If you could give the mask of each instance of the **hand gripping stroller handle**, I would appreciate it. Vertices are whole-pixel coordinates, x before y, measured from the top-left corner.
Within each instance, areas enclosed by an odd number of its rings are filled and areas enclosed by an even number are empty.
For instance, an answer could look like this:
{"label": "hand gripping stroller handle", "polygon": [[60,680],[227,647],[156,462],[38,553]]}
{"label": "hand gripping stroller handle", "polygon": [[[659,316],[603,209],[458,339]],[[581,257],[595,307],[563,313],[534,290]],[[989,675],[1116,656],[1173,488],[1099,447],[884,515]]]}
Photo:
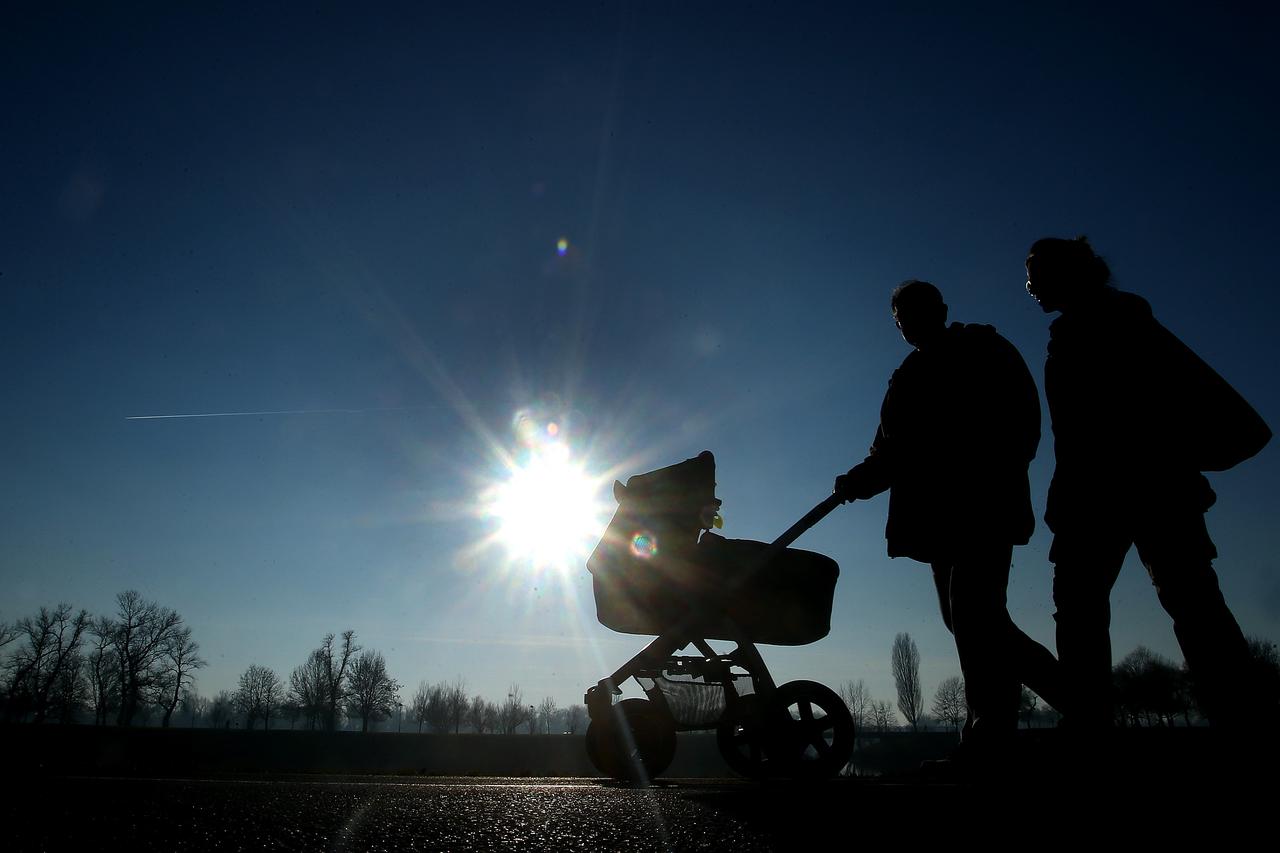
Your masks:
{"label": "hand gripping stroller handle", "polygon": [[839,495],[833,494],[817,505],[770,544],[770,554],[776,553],[788,547],[804,533],[820,521],[844,501]]}

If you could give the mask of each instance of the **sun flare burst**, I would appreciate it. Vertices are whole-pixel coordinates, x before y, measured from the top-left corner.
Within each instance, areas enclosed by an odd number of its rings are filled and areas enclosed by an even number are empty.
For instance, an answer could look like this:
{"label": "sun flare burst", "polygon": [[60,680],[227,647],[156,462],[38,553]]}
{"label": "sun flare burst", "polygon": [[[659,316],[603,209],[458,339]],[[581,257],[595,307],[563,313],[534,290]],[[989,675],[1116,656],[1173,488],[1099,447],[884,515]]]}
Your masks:
{"label": "sun flare burst", "polygon": [[487,513],[499,523],[496,537],[513,561],[528,562],[535,569],[553,568],[563,571],[581,568],[607,522],[608,508],[598,499],[602,480],[588,474],[582,464],[573,461],[568,446],[561,442],[550,441],[532,450],[522,463],[511,465],[507,478],[493,489]]}

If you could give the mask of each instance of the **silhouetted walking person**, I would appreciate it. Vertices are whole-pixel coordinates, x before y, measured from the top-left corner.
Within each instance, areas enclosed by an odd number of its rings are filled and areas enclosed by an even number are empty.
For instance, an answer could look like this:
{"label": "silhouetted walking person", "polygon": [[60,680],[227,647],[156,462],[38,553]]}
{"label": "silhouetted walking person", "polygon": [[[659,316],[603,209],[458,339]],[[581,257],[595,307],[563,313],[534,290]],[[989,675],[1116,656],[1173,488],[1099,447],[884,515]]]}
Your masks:
{"label": "silhouetted walking person", "polygon": [[1040,407],[1035,383],[1019,352],[989,325],[947,323],[947,308],[938,289],[926,282],[908,281],[893,291],[891,310],[903,337],[914,349],[892,376],[882,406],[880,423],[867,459],[836,479],[835,492],[851,501],[890,491],[886,538],[890,557],[907,556],[932,566],[943,619],[955,638],[970,710],[962,737],[965,752],[1003,746],[1016,729],[1021,682],[1057,706],[1057,663],[1050,652],[1019,630],[1008,615],[1006,595],[1013,545],[1027,543],[1034,526],[1027,472],[1040,438]]}
{"label": "silhouetted walking person", "polygon": [[1217,498],[1201,471],[1226,469],[1259,451],[1271,434],[1258,416],[1222,379],[1155,320],[1145,299],[1110,287],[1111,271],[1085,239],[1045,238],[1034,243],[1027,258],[1027,289],[1046,312],[1061,312],[1051,325],[1044,384],[1055,438],[1056,466],[1049,492],[1045,521],[1054,534],[1050,557],[1053,563],[1058,652],[1062,665],[1069,723],[1086,729],[1113,724],[1109,596],[1128,549],[1135,544],[1173,626],[1197,688],[1201,710],[1217,725],[1237,723],[1260,688],[1250,677],[1247,644],[1220,591],[1212,561],[1217,555],[1203,516]]}

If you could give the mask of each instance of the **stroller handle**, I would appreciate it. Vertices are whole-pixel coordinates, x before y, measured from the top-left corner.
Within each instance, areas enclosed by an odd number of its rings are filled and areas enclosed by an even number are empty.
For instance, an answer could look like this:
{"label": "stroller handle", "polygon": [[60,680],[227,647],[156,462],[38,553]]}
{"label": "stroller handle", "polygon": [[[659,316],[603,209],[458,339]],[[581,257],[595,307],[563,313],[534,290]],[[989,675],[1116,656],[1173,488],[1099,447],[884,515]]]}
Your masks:
{"label": "stroller handle", "polygon": [[832,494],[817,505],[776,539],[771,544],[770,552],[775,553],[788,547],[804,533],[814,526],[844,501],[838,494]]}

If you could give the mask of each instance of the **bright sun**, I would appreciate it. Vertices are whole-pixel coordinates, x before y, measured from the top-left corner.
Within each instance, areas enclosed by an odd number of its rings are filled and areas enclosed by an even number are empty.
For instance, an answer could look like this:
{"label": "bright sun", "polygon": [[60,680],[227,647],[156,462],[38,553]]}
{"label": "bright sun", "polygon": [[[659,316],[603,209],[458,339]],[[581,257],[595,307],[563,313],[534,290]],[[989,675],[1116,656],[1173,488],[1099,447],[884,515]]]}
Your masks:
{"label": "bright sun", "polygon": [[513,559],[531,561],[535,568],[553,567],[564,571],[581,566],[603,530],[606,510],[597,499],[599,481],[585,473],[582,467],[572,462],[567,446],[557,441],[538,447],[524,464],[513,468],[508,479],[497,487],[489,511],[499,522],[498,538]]}

